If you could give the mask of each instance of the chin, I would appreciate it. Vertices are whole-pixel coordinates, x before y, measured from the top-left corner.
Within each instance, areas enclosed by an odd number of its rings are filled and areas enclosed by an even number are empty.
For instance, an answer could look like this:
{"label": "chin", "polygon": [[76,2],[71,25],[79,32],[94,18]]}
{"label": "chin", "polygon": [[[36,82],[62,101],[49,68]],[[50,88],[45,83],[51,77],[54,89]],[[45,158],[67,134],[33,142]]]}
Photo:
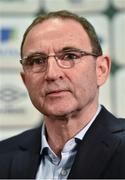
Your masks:
{"label": "chin", "polygon": [[42,112],[45,116],[53,118],[57,118],[63,120],[65,117],[65,119],[69,117],[74,116],[76,114],[77,110],[75,107],[75,109],[73,108],[57,109],[56,107],[55,111],[53,108],[53,110],[51,109],[47,109],[43,112]]}
{"label": "chin", "polygon": [[78,105],[77,103],[72,101],[72,103],[70,100],[70,104],[68,101],[68,103],[64,102],[66,103],[62,102],[60,103],[54,103],[54,102],[50,104],[46,103],[44,105],[40,106],[39,107],[39,111],[43,114],[47,116],[61,116],[59,117],[63,116],[67,116],[71,114],[73,113],[71,112],[76,112],[78,109]]}
{"label": "chin", "polygon": [[46,111],[43,113],[47,116],[54,116],[57,117],[66,116],[68,116],[66,115],[70,113],[66,111],[59,111],[55,110],[57,111]]}

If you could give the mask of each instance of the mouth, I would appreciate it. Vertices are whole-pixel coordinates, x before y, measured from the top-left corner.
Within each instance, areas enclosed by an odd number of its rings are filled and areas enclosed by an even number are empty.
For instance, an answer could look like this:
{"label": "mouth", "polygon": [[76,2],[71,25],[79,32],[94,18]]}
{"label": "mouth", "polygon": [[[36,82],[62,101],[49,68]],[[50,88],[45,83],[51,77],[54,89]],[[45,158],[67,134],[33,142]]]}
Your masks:
{"label": "mouth", "polygon": [[47,96],[52,97],[59,97],[64,96],[68,93],[66,92],[70,92],[66,90],[53,90],[55,91],[51,91],[46,94]]}

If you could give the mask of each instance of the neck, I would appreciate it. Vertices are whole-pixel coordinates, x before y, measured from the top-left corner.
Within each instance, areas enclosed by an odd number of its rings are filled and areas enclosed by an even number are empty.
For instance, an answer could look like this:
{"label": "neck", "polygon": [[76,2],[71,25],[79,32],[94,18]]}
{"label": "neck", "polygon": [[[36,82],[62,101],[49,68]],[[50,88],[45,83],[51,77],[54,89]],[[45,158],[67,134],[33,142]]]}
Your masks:
{"label": "neck", "polygon": [[65,144],[68,140],[72,138],[81,130],[88,124],[96,113],[98,107],[94,107],[96,108],[90,108],[86,111],[85,112],[81,111],[77,111],[76,113],[72,113],[72,116],[71,114],[66,116],[50,117],[46,117],[45,115],[45,125],[47,133],[47,137],[48,143],[52,149],[55,153],[55,154],[60,155],[61,152]]}

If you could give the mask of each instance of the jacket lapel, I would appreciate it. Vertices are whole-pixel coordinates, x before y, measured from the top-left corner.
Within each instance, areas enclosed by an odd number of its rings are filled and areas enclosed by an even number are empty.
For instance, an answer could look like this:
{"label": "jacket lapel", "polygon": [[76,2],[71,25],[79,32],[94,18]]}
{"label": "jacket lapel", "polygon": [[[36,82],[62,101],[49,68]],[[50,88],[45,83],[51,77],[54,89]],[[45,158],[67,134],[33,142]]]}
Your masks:
{"label": "jacket lapel", "polygon": [[32,179],[35,178],[39,163],[39,156],[40,158],[39,154],[35,154],[27,151],[25,152],[19,152],[21,151],[17,152],[15,156],[14,157],[11,168],[11,177],[14,179],[30,179],[28,178]]}
{"label": "jacket lapel", "polygon": [[14,155],[12,160],[11,171],[10,177],[14,179],[27,179],[31,178],[31,179],[35,178],[39,164],[40,160],[40,155],[41,135],[41,127],[35,130],[31,133],[29,133],[29,137],[27,134],[26,139],[22,140],[24,142],[19,145],[19,149]]}
{"label": "jacket lapel", "polygon": [[121,127],[119,127],[115,126],[115,123],[116,119],[107,111],[103,108],[101,112],[98,116],[93,124],[88,131],[84,138],[80,143],[78,146],[78,150],[73,166],[71,170],[68,178],[71,179],[82,179],[93,178],[97,179],[103,177],[103,173],[106,166],[109,162],[120,142],[119,141],[114,135],[116,132],[121,130]]}

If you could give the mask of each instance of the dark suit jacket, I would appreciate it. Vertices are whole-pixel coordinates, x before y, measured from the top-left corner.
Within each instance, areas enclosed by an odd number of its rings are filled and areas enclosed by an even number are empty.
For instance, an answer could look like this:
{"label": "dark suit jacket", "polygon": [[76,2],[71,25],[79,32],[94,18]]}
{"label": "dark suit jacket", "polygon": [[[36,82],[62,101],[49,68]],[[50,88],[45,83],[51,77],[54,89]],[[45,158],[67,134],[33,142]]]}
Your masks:
{"label": "dark suit jacket", "polygon": [[[118,178],[125,178],[125,119],[118,119],[111,114],[103,107],[101,111],[94,122],[90,128],[87,132],[83,140],[78,145],[78,151],[75,158],[74,162],[68,177],[70,179],[97,179],[106,178],[104,179],[111,178],[113,179]],[[42,127],[27,131],[19,135],[0,142],[0,178],[2,179],[6,178],[17,179],[23,179],[35,178],[36,173],[40,162],[40,157],[41,137],[40,139],[41,133],[41,128]]]}

